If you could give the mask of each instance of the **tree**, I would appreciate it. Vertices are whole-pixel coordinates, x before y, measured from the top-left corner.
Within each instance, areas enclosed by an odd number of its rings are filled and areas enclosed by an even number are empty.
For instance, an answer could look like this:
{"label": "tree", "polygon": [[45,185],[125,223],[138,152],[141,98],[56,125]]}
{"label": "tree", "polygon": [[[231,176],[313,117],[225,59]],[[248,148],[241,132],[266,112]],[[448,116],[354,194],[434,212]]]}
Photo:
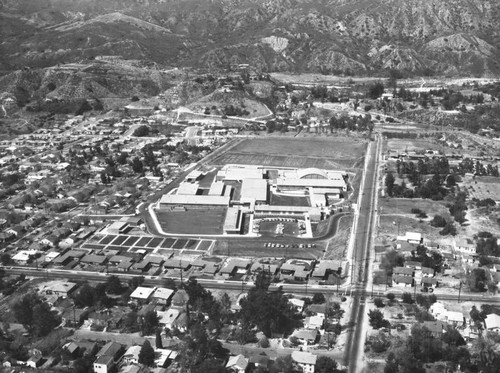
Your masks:
{"label": "tree", "polygon": [[122,286],[120,281],[118,277],[114,275],[113,275],[108,278],[108,279],[106,283],[106,291],[112,294],[120,294],[122,291]]}
{"label": "tree", "polygon": [[192,373],[225,373],[226,371],[225,367],[222,360],[214,358],[210,358],[203,361],[197,366],[196,366],[192,369]]}
{"label": "tree", "polygon": [[387,192],[387,193],[389,196],[393,196],[394,187],[395,183],[395,178],[392,172],[388,172],[385,178],[385,184]]}
{"label": "tree", "polygon": [[313,295],[312,302],[314,304],[322,304],[326,302],[325,296],[321,293],[316,293]]}
{"label": "tree", "polygon": [[314,371],[316,373],[331,373],[336,371],[337,367],[337,362],[334,360],[326,356],[319,356],[317,359]]}
{"label": "tree", "polygon": [[141,328],[143,335],[151,335],[155,331],[159,324],[159,319],[155,311],[153,310],[149,310],[151,311],[146,312],[142,320],[141,327]]}
{"label": "tree", "polygon": [[403,303],[412,304],[413,304],[413,301],[411,293],[407,292],[406,292],[402,294],[402,299]]}
{"label": "tree", "polygon": [[297,371],[294,365],[294,363],[291,357],[291,355],[289,355],[282,357],[278,357],[273,364],[270,369],[270,373],[293,373]]}
{"label": "tree", "polygon": [[138,362],[147,366],[151,366],[154,364],[155,358],[155,354],[154,350],[149,341],[149,340],[146,339],[143,344],[139,353],[138,358]]}
{"label": "tree", "polygon": [[381,308],[385,306],[384,302],[382,298],[375,298],[374,301],[375,306],[379,308]]}
{"label": "tree", "polygon": [[382,259],[380,267],[385,270],[388,276],[391,276],[393,268],[396,267],[403,266],[404,264],[404,256],[396,251],[397,250],[391,250],[386,253]]}
{"label": "tree", "polygon": [[382,82],[377,82],[369,86],[368,95],[368,97],[372,99],[376,99],[380,97],[384,92],[384,86]]}
{"label": "tree", "polygon": [[386,298],[387,296],[387,298],[390,302],[394,301],[395,297],[395,294],[393,293],[387,293]]}
{"label": "tree", "polygon": [[128,283],[129,287],[131,290],[135,290],[137,287],[141,286],[144,281],[144,277],[141,276],[137,277],[135,276],[129,280]]}
{"label": "tree", "polygon": [[373,309],[375,310],[370,310],[368,314],[369,318],[369,324],[375,329],[379,329],[385,327],[390,327],[390,324],[388,320],[384,319],[383,313],[378,309]]}
{"label": "tree", "polygon": [[19,323],[23,324],[26,328],[31,328],[33,321],[33,311],[34,307],[42,302],[38,295],[34,294],[25,294],[20,300],[13,304],[12,309],[16,318]]}
{"label": "tree", "polygon": [[51,311],[50,307],[47,302],[43,302],[36,305],[33,309],[33,329],[36,336],[43,337],[49,334],[56,326],[60,324],[61,320],[55,312]]}
{"label": "tree", "polygon": [[488,283],[487,279],[486,272],[483,268],[474,268],[470,273],[467,278],[470,290],[470,291],[475,292],[482,292],[486,291],[487,283]]}
{"label": "tree", "polygon": [[156,348],[159,349],[163,349],[162,338],[161,334],[161,330],[162,329],[158,328],[156,330],[155,340]]}
{"label": "tree", "polygon": [[430,224],[434,227],[441,227],[439,228],[445,227],[447,223],[446,219],[439,215],[435,215],[433,219]]}

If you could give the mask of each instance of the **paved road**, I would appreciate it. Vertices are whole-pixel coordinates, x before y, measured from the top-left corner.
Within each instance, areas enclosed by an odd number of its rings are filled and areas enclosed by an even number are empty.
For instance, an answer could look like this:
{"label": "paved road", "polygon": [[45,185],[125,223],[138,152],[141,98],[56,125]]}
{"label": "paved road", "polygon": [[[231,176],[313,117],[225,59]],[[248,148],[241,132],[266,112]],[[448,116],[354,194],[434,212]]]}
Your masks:
{"label": "paved road", "polygon": [[365,166],[364,182],[362,186],[359,206],[359,210],[353,255],[352,281],[358,291],[354,293],[350,323],[353,326],[347,338],[344,362],[349,368],[349,373],[356,373],[362,369],[359,363],[361,361],[364,348],[364,337],[365,337],[363,325],[365,316],[366,291],[368,280],[370,259],[370,249],[372,241],[372,235],[374,207],[377,196],[376,182],[378,162],[378,147],[380,143],[379,136],[376,142],[370,142],[367,154],[367,158]]}

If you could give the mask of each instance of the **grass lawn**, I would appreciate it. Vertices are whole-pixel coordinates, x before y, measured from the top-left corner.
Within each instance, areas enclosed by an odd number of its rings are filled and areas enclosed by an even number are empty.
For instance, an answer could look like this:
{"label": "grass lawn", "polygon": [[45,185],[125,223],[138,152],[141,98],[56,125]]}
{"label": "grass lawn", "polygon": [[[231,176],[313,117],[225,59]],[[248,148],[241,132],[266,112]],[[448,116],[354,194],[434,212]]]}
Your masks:
{"label": "grass lawn", "polygon": [[212,209],[196,209],[184,211],[173,211],[157,210],[156,213],[161,226],[165,232],[177,234],[191,234],[195,235],[200,234],[222,234],[226,212],[226,208],[214,208]]}
{"label": "grass lawn", "polygon": [[264,237],[276,237],[276,231],[277,225],[281,223],[284,227],[282,237],[297,237],[299,230],[297,222],[289,222],[283,221],[285,222],[269,221],[261,221],[260,226],[260,234]]}
{"label": "grass lawn", "polygon": [[277,166],[302,168],[315,167],[322,169],[343,169],[361,167],[366,147],[366,141],[343,138],[305,138],[273,137],[271,138],[260,138],[246,139],[225,153],[216,158],[212,163],[221,165],[230,163],[241,164],[250,164],[268,166]]}
{"label": "grass lawn", "polygon": [[271,193],[270,196],[270,205],[277,206],[310,206],[310,200],[308,196],[295,196],[283,195]]}

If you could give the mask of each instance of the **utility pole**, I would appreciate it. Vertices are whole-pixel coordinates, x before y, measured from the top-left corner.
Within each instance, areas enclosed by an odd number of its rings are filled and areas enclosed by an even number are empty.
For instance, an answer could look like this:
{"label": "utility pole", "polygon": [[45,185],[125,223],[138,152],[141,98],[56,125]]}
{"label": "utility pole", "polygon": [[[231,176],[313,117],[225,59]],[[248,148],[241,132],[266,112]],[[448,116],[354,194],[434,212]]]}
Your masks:
{"label": "utility pole", "polygon": [[460,303],[461,290],[462,286],[462,281],[460,281],[459,291],[458,296],[458,303]]}

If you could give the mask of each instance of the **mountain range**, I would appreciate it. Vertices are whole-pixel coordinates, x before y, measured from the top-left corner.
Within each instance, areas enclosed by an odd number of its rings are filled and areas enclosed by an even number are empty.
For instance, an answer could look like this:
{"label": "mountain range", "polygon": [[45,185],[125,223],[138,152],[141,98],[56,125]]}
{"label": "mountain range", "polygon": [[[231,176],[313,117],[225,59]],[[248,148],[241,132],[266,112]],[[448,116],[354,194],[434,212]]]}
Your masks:
{"label": "mountain range", "polygon": [[103,55],[149,61],[163,67],[187,67],[211,69],[222,69],[236,64],[247,63],[262,71],[316,72],[332,74],[382,74],[391,69],[407,75],[496,76],[500,73],[500,2],[496,0],[105,0],[0,0],[0,70],[3,75],[23,67],[50,67],[58,64],[79,62]]}

